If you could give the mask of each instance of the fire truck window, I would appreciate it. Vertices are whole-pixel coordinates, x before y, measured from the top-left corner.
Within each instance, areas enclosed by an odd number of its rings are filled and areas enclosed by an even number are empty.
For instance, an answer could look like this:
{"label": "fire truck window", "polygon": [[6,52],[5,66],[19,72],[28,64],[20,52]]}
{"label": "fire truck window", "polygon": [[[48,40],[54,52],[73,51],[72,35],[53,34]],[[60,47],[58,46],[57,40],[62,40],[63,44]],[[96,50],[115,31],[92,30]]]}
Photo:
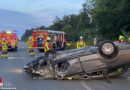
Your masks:
{"label": "fire truck window", "polygon": [[44,35],[42,32],[42,34],[40,33],[41,34],[37,34],[37,45],[38,47],[42,47],[43,45],[44,37],[43,39]]}
{"label": "fire truck window", "polygon": [[56,36],[57,38],[56,34],[52,34],[51,39],[52,37],[52,42],[56,42],[57,40]]}
{"label": "fire truck window", "polygon": [[37,38],[43,38],[44,36],[44,34],[37,34]]}

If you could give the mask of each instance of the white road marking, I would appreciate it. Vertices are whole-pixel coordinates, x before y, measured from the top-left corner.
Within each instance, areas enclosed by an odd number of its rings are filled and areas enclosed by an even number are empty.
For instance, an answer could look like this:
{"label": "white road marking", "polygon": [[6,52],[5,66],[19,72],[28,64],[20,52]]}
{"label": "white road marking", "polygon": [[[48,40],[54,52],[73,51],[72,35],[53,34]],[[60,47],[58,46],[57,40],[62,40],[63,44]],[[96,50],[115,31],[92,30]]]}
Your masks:
{"label": "white road marking", "polygon": [[8,57],[7,59],[9,60],[16,59],[25,59],[25,57]]}
{"label": "white road marking", "polygon": [[17,59],[14,57],[9,57],[6,59]]}
{"label": "white road marking", "polygon": [[126,77],[129,79],[130,81],[130,77]]}
{"label": "white road marking", "polygon": [[3,87],[1,88],[0,89],[3,90],[16,90],[16,88],[14,87],[11,88]]}
{"label": "white road marking", "polygon": [[35,57],[38,57],[36,54]]}
{"label": "white road marking", "polygon": [[86,84],[84,83],[86,82],[81,82],[81,85],[87,90],[93,90]]}

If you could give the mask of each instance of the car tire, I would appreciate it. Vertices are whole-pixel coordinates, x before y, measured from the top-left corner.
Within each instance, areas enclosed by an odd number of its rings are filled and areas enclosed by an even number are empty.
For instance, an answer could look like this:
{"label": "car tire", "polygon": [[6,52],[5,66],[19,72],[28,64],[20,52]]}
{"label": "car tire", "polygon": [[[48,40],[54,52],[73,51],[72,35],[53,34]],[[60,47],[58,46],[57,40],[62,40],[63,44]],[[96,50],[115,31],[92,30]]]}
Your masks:
{"label": "car tire", "polygon": [[112,41],[106,40],[104,42],[103,40],[100,44],[99,48],[99,52],[102,57],[108,61],[112,61],[118,54],[119,51],[117,46],[115,46],[115,45]]}
{"label": "car tire", "polygon": [[105,38],[100,38],[98,41],[97,39],[96,46],[100,46],[102,42],[106,40]]}
{"label": "car tire", "polygon": [[53,49],[57,48],[56,47],[56,43],[53,43],[52,46]]}
{"label": "car tire", "polygon": [[17,51],[17,47],[15,47],[15,51]]}

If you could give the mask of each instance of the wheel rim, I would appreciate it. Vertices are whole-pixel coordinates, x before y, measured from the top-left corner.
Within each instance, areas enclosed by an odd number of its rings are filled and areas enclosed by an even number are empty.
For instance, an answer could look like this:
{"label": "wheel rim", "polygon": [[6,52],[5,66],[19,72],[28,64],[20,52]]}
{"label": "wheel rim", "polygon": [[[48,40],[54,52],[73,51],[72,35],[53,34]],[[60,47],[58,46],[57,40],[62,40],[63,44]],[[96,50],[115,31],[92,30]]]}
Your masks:
{"label": "wheel rim", "polygon": [[109,55],[113,53],[114,52],[114,48],[113,44],[109,43],[106,43],[102,46],[102,50],[104,54]]}

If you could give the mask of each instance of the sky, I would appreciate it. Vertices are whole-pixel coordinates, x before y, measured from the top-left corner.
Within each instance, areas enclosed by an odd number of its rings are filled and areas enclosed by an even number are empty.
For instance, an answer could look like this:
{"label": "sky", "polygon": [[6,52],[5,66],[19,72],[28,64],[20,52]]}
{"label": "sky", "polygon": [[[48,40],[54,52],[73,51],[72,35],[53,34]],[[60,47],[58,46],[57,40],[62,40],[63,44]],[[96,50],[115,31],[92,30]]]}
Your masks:
{"label": "sky", "polygon": [[61,18],[65,15],[76,14],[78,14],[82,8],[82,4],[86,1],[84,0],[0,0],[0,31],[5,30],[17,30],[19,33],[19,39],[22,36],[26,29],[34,28],[42,25],[47,26],[52,25],[53,21],[55,18],[57,16]]}

